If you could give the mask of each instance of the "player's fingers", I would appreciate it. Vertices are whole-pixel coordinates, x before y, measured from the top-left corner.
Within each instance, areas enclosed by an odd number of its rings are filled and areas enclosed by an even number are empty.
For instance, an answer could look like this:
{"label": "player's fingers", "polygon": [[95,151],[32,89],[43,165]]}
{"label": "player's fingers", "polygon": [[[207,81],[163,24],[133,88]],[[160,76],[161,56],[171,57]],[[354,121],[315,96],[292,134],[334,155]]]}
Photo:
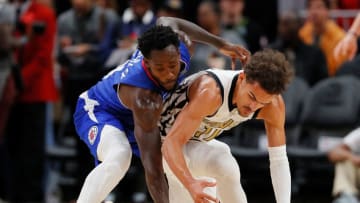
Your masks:
{"label": "player's fingers", "polygon": [[185,34],[184,39],[185,42],[188,47],[190,47],[192,45],[192,41],[190,40],[189,36]]}
{"label": "player's fingers", "polygon": [[213,197],[210,195],[206,194],[205,196],[204,194],[204,199],[208,201],[205,202],[218,202],[219,200],[217,198]]}
{"label": "player's fingers", "polygon": [[241,60],[246,59],[250,54],[248,51],[240,47],[237,49],[238,58]]}
{"label": "player's fingers", "polygon": [[216,186],[216,182],[214,182],[204,181],[202,184],[203,187],[212,187]]}
{"label": "player's fingers", "polygon": [[189,37],[186,33],[180,30],[176,30],[176,32],[178,35],[181,41],[183,41],[189,48],[192,44],[192,42]]}
{"label": "player's fingers", "polygon": [[242,58],[242,64],[244,65],[249,61],[251,54],[249,51],[245,50],[245,51]]}

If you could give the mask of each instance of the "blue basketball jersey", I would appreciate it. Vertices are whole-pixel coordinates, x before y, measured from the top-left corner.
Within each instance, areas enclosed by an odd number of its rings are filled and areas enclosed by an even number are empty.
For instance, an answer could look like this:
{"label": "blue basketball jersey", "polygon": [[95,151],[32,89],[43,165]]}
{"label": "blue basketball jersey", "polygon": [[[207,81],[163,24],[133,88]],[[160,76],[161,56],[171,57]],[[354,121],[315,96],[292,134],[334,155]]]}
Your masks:
{"label": "blue basketball jersey", "polygon": [[[88,145],[92,154],[97,161],[96,151],[99,140],[99,136],[104,125],[109,124],[125,132],[132,147],[134,153],[139,156],[139,153],[133,132],[134,126],[132,111],[122,104],[119,98],[118,99],[117,89],[120,84],[124,84],[151,90],[157,92],[165,99],[169,92],[157,84],[151,77],[144,67],[143,60],[143,56],[139,50],[136,50],[130,59],[110,72],[99,82],[87,91],[80,95],[74,115],[74,121],[77,132],[82,140]],[[180,42],[179,49],[183,65],[178,80],[179,84],[185,77],[185,73],[189,70],[190,54],[185,44],[181,43]]]}

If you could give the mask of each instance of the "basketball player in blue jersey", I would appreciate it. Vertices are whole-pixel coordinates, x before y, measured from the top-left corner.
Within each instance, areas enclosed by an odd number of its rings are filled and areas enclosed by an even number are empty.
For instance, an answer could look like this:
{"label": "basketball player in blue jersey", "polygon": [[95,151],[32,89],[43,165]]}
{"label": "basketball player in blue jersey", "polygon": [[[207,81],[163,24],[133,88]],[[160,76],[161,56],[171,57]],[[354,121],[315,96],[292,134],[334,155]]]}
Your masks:
{"label": "basketball player in blue jersey", "polygon": [[[285,106],[281,94],[291,79],[292,72],[283,54],[269,49],[255,53],[251,58],[249,63],[244,66],[243,71],[218,70],[209,70],[198,73],[187,78],[164,102],[164,108],[159,125],[162,136],[165,136],[162,147],[163,155],[166,161],[165,170],[169,182],[170,198],[170,203],[180,203],[185,202],[206,203],[219,201],[223,203],[246,203],[247,199],[240,182],[240,172],[238,164],[232,155],[229,146],[215,139],[222,131],[231,129],[240,123],[253,118],[264,120],[269,147],[270,167],[272,181],[277,203],[290,203],[291,182],[289,165],[286,153],[284,124],[285,120]],[[216,187],[218,198],[203,191],[207,187]],[[199,177],[213,177],[217,183],[199,179]]]}
{"label": "basketball player in blue jersey", "polygon": [[163,100],[177,85],[183,78],[185,73],[189,68],[190,53],[186,45],[179,40],[179,35],[190,45],[190,40],[202,42],[215,46],[223,53],[234,59],[240,59],[243,63],[249,58],[249,52],[240,46],[231,44],[216,36],[212,35],[194,24],[187,21],[175,18],[163,18],[158,18],[157,25],[144,33],[138,40],[138,49],[127,62],[119,66],[108,74],[99,82],[91,88],[80,95],[74,115],[75,128],[80,137],[88,146],[96,161],[96,167],[88,174],[77,201],[79,203],[99,203],[107,196],[123,177],[129,168],[132,155],[140,156],[145,172],[146,183],[151,196],[156,203],[169,203],[167,182],[163,171],[160,134],[157,124],[161,113]]}

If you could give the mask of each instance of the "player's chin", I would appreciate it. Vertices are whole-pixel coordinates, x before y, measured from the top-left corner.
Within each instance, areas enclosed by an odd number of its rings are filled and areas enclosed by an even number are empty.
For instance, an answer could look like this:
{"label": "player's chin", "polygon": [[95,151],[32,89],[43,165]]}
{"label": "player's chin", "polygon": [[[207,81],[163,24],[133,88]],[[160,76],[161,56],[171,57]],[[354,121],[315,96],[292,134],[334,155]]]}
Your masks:
{"label": "player's chin", "polygon": [[163,83],[162,86],[167,90],[171,90],[175,88],[176,86],[176,81],[171,82]]}
{"label": "player's chin", "polygon": [[246,117],[250,115],[250,114],[254,112],[250,110],[249,110],[245,108],[239,111],[239,113],[240,115]]}

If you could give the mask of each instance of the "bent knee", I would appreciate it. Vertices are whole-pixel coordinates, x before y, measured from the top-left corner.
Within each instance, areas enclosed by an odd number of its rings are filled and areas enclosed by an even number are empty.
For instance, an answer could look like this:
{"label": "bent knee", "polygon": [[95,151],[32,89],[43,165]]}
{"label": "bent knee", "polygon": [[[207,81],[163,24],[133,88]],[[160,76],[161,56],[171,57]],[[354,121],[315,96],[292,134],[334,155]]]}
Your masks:
{"label": "bent knee", "polygon": [[125,147],[127,148],[115,149],[111,150],[108,157],[104,160],[106,161],[109,160],[114,166],[129,167],[131,163],[132,155],[132,151],[130,147],[129,148]]}
{"label": "bent knee", "polygon": [[217,178],[218,177],[220,176],[225,178],[227,177],[231,177],[231,179],[240,179],[240,170],[238,164],[236,160],[231,154],[227,153],[223,153],[217,155],[212,158],[208,165],[208,168],[213,171],[213,173],[217,174]]}
{"label": "bent knee", "polygon": [[112,159],[107,159],[102,162],[102,167],[104,167],[105,173],[109,175],[115,179],[120,179],[125,175],[129,168],[131,163],[131,153],[130,156],[122,156],[117,159],[115,158],[118,156],[114,155]]}

